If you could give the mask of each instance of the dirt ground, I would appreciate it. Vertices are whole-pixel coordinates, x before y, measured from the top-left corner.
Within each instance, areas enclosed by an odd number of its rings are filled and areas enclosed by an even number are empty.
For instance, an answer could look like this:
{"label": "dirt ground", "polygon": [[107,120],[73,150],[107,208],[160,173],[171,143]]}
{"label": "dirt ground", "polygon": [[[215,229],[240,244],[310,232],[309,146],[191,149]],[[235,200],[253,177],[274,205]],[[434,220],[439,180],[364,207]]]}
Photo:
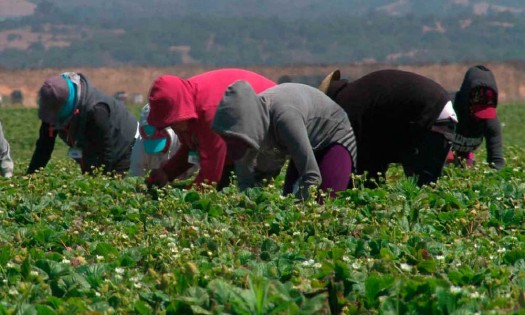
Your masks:
{"label": "dirt ground", "polygon": [[[37,92],[43,81],[48,77],[67,71],[74,71],[83,73],[91,80],[94,86],[111,95],[118,91],[125,91],[128,95],[141,94],[147,100],[147,94],[154,79],[163,74],[171,74],[186,78],[213,69],[212,67],[194,66],[175,66],[166,68],[144,67],[98,68],[39,69],[27,70],[0,70],[0,95],[9,96],[13,90],[21,90],[24,96],[24,106],[31,107],[36,106]],[[340,69],[343,77],[351,79],[356,79],[370,72],[381,69],[400,69],[415,72],[431,78],[445,87],[449,91],[456,91],[462,82],[465,71],[474,64],[443,64],[412,66],[380,65],[376,64],[364,65],[347,65],[290,66],[284,67],[248,67],[247,69],[255,71],[276,81],[283,75],[302,76],[323,76],[336,69]],[[495,74],[500,92],[500,103],[506,103],[525,102],[525,64],[511,63],[503,64],[486,64]]]}

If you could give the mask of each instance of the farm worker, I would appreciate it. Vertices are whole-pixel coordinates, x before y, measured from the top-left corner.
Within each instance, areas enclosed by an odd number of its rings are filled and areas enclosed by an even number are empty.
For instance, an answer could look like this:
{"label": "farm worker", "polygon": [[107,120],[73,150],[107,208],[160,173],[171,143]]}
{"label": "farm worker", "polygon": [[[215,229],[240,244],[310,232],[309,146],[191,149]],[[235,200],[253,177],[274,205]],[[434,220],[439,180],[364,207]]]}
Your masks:
{"label": "farm worker", "polygon": [[67,72],[62,74],[48,78],[43,84],[39,91],[38,114],[42,122],[35,150],[27,171],[28,175],[47,165],[52,153],[57,135],[69,146],[68,156],[78,163],[83,173],[91,173],[95,167],[103,167],[103,172],[125,173],[129,169],[132,146],[138,134],[138,123],[134,116],[128,111],[123,103],[111,97],[105,95],[93,87],[84,75],[77,73]]}
{"label": "farm worker", "polygon": [[226,156],[226,147],[224,141],[210,129],[217,107],[228,85],[240,79],[247,81],[258,93],[276,84],[274,82],[256,73],[240,69],[219,69],[185,79],[171,75],[162,75],[154,81],[149,94],[150,113],[147,120],[150,125],[160,130],[170,126],[179,137],[181,144],[174,156],[160,168],[154,169],[146,181],[149,186],[154,185],[161,187],[173,180],[193,165],[198,164],[200,168],[194,183],[200,185],[206,181],[210,183],[216,182],[218,190],[228,185],[230,172],[233,171],[233,163],[230,158]]}
{"label": "farm worker", "polygon": [[309,188],[313,186],[324,191],[330,190],[330,195],[335,196],[336,192],[347,189],[354,164],[357,160],[356,143],[351,124],[342,108],[316,88],[297,83],[284,83],[257,94],[246,81],[237,81],[228,88],[218,108],[211,128],[223,137],[228,147],[228,152],[237,162],[237,175],[239,183],[250,182],[256,158],[264,159],[264,157],[285,156],[291,158],[286,172],[283,195],[294,194],[299,200],[309,197]]}
{"label": "farm worker", "polygon": [[379,183],[379,179],[383,179],[390,163],[401,163],[407,176],[417,176],[417,182],[420,186],[437,180],[441,174],[450,146],[457,118],[447,93],[439,84],[430,79],[414,73],[396,70],[382,70],[374,72],[352,82],[341,78],[340,70],[335,70],[324,79],[320,87],[328,96],[341,105],[348,115],[356,136],[359,159],[356,166],[355,174],[367,174],[366,186],[372,187]]}
{"label": "farm worker", "polygon": [[[147,123],[147,119],[150,109],[149,104],[146,104],[141,111],[139,125],[140,135],[133,146],[131,157],[131,162],[129,174],[132,176],[143,176],[152,169],[160,168],[166,161],[172,157],[180,145],[178,138],[174,131],[169,126],[161,130],[156,129]],[[183,178],[187,177],[195,172],[195,168],[190,168],[188,174],[184,174]]]}
{"label": "farm worker", "polygon": [[14,163],[10,155],[10,147],[8,141],[5,139],[3,131],[2,125],[0,122],[0,172],[2,176],[9,178],[13,176]]}
{"label": "farm worker", "polygon": [[503,168],[505,164],[502,147],[502,137],[501,124],[496,115],[496,108],[498,104],[498,90],[495,78],[492,72],[487,67],[480,65],[469,68],[466,73],[460,89],[456,94],[453,102],[454,108],[458,116],[459,122],[456,129],[456,134],[448,160],[464,166],[472,166],[474,162],[474,152],[481,144],[484,138],[486,143],[487,161],[493,168],[498,169]]}

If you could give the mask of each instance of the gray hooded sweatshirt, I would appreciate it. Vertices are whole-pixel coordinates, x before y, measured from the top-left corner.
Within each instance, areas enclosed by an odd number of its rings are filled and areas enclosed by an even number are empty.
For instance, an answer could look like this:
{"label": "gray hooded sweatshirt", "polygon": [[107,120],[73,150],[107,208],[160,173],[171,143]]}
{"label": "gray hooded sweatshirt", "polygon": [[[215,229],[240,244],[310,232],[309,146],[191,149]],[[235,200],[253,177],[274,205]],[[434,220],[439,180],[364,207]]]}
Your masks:
{"label": "gray hooded sweatshirt", "polygon": [[237,163],[237,175],[240,186],[248,186],[252,183],[253,169],[264,161],[276,160],[278,156],[286,156],[292,159],[300,175],[298,183],[299,190],[296,196],[300,198],[306,198],[309,186],[319,186],[322,181],[321,174],[314,153],[321,150],[336,142],[347,148],[355,165],[357,157],[354,133],[346,113],[343,109],[318,89],[306,85],[295,83],[285,83],[271,88],[257,95],[248,83],[244,81],[238,81],[229,86],[218,108],[211,128],[219,134],[239,137],[249,144],[254,149],[247,153],[243,159]]}
{"label": "gray hooded sweatshirt", "polygon": [[5,138],[4,135],[1,123],[0,124],[0,174],[3,176],[8,177],[12,177],[13,173],[14,165],[13,161],[10,155],[10,148],[9,144]]}

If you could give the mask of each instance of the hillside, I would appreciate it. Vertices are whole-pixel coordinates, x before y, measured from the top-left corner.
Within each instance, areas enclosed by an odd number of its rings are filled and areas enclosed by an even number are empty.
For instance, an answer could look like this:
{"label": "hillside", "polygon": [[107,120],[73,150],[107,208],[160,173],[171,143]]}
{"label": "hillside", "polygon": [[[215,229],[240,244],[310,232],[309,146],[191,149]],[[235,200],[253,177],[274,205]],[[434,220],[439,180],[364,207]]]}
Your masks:
{"label": "hillside", "polygon": [[[250,0],[224,0],[216,1],[194,0],[150,0],[134,0],[50,1],[37,1],[32,15],[0,20],[0,66],[9,69],[32,68],[143,66],[162,67],[176,65],[227,66],[273,66],[331,64],[337,63],[394,64],[446,63],[457,62],[503,62],[523,60],[525,22],[524,15],[525,3],[518,1],[492,1],[446,0],[435,1],[337,0],[327,2],[315,0],[262,1]],[[29,2],[19,1],[20,6]]]}
{"label": "hillside", "polygon": [[[321,16],[360,16],[374,14],[397,16],[409,15],[422,16],[434,15],[443,17],[461,14],[485,15],[506,12],[520,14],[525,13],[525,2],[518,0],[435,0],[431,1],[411,0],[288,0],[217,0],[213,1],[205,0],[94,0],[87,1],[81,0],[55,0],[51,2],[68,13],[74,11],[81,16],[96,16],[100,18],[116,18],[121,17],[132,18],[157,16],[168,17],[181,17],[195,15],[203,15],[227,17],[238,16],[257,16],[299,18]],[[34,1],[42,3],[46,1]]]}

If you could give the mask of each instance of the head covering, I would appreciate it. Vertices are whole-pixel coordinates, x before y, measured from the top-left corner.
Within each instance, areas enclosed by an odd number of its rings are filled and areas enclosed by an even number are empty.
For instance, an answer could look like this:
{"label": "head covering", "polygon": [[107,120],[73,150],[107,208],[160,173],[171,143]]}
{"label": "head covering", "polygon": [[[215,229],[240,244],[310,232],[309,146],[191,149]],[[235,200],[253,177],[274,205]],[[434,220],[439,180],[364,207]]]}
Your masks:
{"label": "head covering", "polygon": [[466,73],[461,87],[455,98],[454,105],[461,125],[472,117],[480,119],[492,119],[496,118],[496,109],[498,102],[498,89],[494,75],[488,68],[482,65],[478,65],[470,68]]}
{"label": "head covering", "polygon": [[455,112],[451,101],[448,101],[436,121],[437,122],[448,120],[450,120],[457,124],[458,121],[457,116]]}
{"label": "head covering", "polygon": [[149,97],[150,112],[147,120],[150,125],[162,129],[176,122],[197,118],[195,106],[195,87],[190,81],[182,79],[176,76],[168,75],[163,75],[155,80],[150,90]]}
{"label": "head covering", "polygon": [[472,105],[472,112],[474,116],[480,119],[493,119],[497,117],[496,108],[496,107],[489,105],[477,104],[479,105]]}
{"label": "head covering", "polygon": [[258,150],[263,142],[269,128],[270,120],[270,116],[268,108],[258,96],[247,81],[239,80],[229,86],[226,91],[224,96],[217,109],[212,125],[212,130],[221,135],[239,138],[253,148]]}
{"label": "head covering", "polygon": [[479,87],[471,91],[471,105],[470,105],[472,113],[474,116],[480,119],[493,119],[497,117],[496,110],[496,95],[494,91],[490,88],[486,87]]}
{"label": "head covering", "polygon": [[144,147],[144,151],[149,154],[168,153],[171,147],[173,142],[176,141],[176,135],[171,127],[167,127],[163,129],[159,130],[154,127],[149,125],[144,125],[146,126],[141,126],[141,134],[143,142]]}
{"label": "head covering", "polygon": [[453,141],[455,137],[455,128],[458,121],[451,101],[448,101],[445,106],[440,115],[434,124],[431,128],[431,131],[436,132],[441,134],[449,141]]}
{"label": "head covering", "polygon": [[39,107],[38,114],[40,119],[44,122],[55,125],[60,121],[59,117],[65,115],[62,110],[70,98],[71,94],[74,99],[75,92],[70,90],[70,86],[65,77],[59,75],[48,78],[43,84],[39,92]]}
{"label": "head covering", "polygon": [[140,131],[145,153],[151,154],[168,153],[172,143],[176,138],[174,131],[169,127],[159,130],[152,126],[148,124],[147,119],[150,112],[150,108],[149,104],[146,104],[141,111],[139,125],[140,123]]}

